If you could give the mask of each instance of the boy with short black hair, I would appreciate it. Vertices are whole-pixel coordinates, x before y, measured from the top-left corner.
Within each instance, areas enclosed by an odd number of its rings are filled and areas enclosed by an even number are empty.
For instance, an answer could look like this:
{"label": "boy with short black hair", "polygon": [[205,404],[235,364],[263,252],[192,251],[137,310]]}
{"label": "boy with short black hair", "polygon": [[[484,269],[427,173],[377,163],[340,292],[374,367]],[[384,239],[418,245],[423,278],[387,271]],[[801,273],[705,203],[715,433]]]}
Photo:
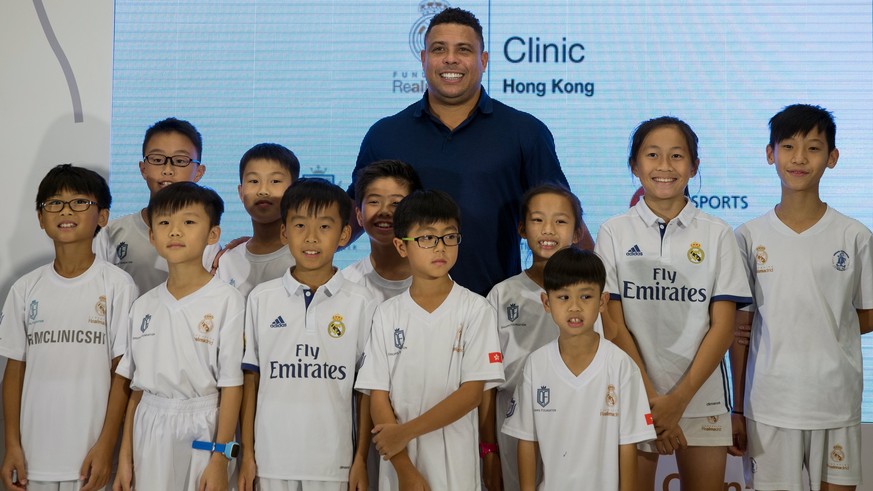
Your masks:
{"label": "boy with short black hair", "polygon": [[370,393],[375,445],[385,460],[380,468],[380,490],[390,490],[417,486],[435,489],[480,489],[477,408],[485,391],[503,382],[502,356],[499,349],[495,311],[484,298],[456,284],[448,275],[456,260],[461,239],[459,208],[446,193],[439,191],[416,191],[402,200],[394,215],[394,242],[399,254],[409,260],[413,281],[408,291],[386,301],[377,308],[363,366],[356,384],[356,389]]}
{"label": "boy with short black hair", "polygon": [[423,188],[420,180],[413,167],[399,160],[380,160],[361,168],[357,173],[355,180],[356,219],[367,234],[370,244],[370,255],[342,270],[347,279],[365,286],[375,295],[380,302],[397,295],[408,289],[412,281],[410,268],[407,259],[399,255],[393,243],[394,236],[393,217],[396,207],[405,196]]}
{"label": "boy with short black hair", "polygon": [[98,173],[64,163],[51,169],[40,183],[36,198],[36,208],[40,226],[54,243],[55,257],[53,263],[36,269],[15,282],[0,313],[0,356],[8,357],[3,382],[3,395],[6,453],[2,468],[2,479],[7,489],[49,490],[102,489],[111,477],[113,455],[129,392],[125,379],[112,374],[124,351],[127,337],[128,311],[138,292],[130,275],[97,257],[92,251],[92,240],[99,229],[107,223],[111,198],[108,184]]}
{"label": "boy with short black hair", "polygon": [[359,451],[353,455],[353,386],[357,364],[361,361],[376,303],[365,287],[346,280],[333,264],[334,252],[349,241],[351,200],[341,188],[322,179],[301,179],[286,190],[281,202],[282,225],[280,235],[296,262],[281,278],[262,283],[249,293],[245,326],[246,346],[243,362],[245,385],[242,426],[243,454],[240,471],[239,488],[250,491],[256,478],[262,491],[295,489],[322,490],[358,489],[366,486],[366,452],[369,447],[369,410],[361,406],[357,437]]}
{"label": "boy with short black hair", "polygon": [[248,241],[233,248],[222,251],[219,255],[216,276],[235,287],[245,296],[260,283],[281,277],[294,262],[289,250],[280,239],[281,217],[280,202],[286,189],[299,178],[300,164],[293,152],[284,146],[274,143],[260,143],[251,148],[242,156],[239,166],[240,183],[238,189],[240,199],[251,218],[253,234]]}
{"label": "boy with short black hair", "polygon": [[587,489],[633,491],[636,483],[636,443],[656,439],[641,373],[632,359],[619,348],[595,332],[594,325],[609,300],[609,293],[604,291],[606,271],[602,261],[595,253],[571,247],[557,252],[549,259],[544,269],[544,291],[541,295],[542,304],[559,328],[559,338],[533,352],[526,361],[522,381],[508,410],[502,431],[518,440],[519,480],[522,490],[536,490],[536,454],[540,451],[544,468],[541,489],[572,489],[584,482]]}
{"label": "boy with short black hair", "polygon": [[861,478],[861,426],[862,368],[861,335],[873,330],[873,281],[873,235],[865,225],[834,210],[820,199],[820,182],[826,170],[835,167],[840,153],[835,145],[836,126],[831,113],[818,106],[795,104],[786,107],[770,119],[770,139],[766,149],[767,162],[775,167],[781,183],[781,200],[770,212],[739,227],[736,233],[753,293],[754,305],[737,313],[736,321],[739,326],[751,325],[750,346],[733,345],[731,355],[734,386],[734,455],[746,450],[746,482],[759,490],[802,489],[805,467],[812,489],[855,489]]}
{"label": "boy with short black hair", "polygon": [[178,182],[161,189],[150,201],[147,211],[150,241],[169,266],[168,280],[135,301],[130,311],[131,330],[125,354],[118,366],[117,373],[131,380],[132,395],[128,407],[115,487],[128,490],[134,481],[138,490],[227,489],[228,463],[238,454],[238,444],[232,441],[237,423],[242,393],[243,376],[239,365],[243,349],[244,299],[237,290],[211,275],[202,264],[203,251],[220,239],[220,218],[224,208],[221,198],[212,190],[190,182]]}
{"label": "boy with short black hair", "polygon": [[[171,117],[155,123],[146,131],[142,146],[142,159],[139,163],[139,170],[149,190],[151,199],[163,187],[176,182],[199,182],[207,167],[201,163],[202,149],[202,136],[190,122]],[[120,267],[131,275],[141,292],[148,291],[165,281],[168,275],[168,265],[149,242],[149,228],[145,207],[138,213],[133,213],[111,221],[94,241],[94,251],[99,257]],[[212,263],[220,248],[217,243],[209,245],[204,251],[203,266],[211,270]]]}

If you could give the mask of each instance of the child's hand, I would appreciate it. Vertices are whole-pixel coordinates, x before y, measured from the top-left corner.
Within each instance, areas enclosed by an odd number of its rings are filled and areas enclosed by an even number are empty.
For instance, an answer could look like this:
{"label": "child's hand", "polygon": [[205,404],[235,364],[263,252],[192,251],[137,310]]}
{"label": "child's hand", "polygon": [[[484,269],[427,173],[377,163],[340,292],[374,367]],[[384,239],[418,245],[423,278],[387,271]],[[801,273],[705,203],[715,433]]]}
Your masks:
{"label": "child's hand", "polygon": [[498,452],[491,452],[484,457],[483,462],[483,479],[486,491],[503,491],[502,476],[502,470],[500,458]]}
{"label": "child's hand", "polygon": [[114,445],[109,445],[99,440],[89,451],[81,467],[79,480],[83,483],[80,491],[91,491],[101,489],[105,486],[111,476],[112,460],[114,449]]}
{"label": "child's hand", "polygon": [[356,455],[349,473],[349,485],[348,487],[349,491],[366,491],[368,487],[368,477],[366,461],[366,457],[362,458]]}
{"label": "child's hand", "polygon": [[681,401],[679,397],[675,394],[653,396],[649,401],[656,432],[660,437],[661,433],[670,429],[677,427],[687,405],[687,401]]}
{"label": "child's hand", "polygon": [[227,470],[228,460],[224,455],[217,453],[213,453],[207,466],[201,476],[199,484],[199,491],[227,491],[228,487],[228,474]]}
{"label": "child's hand", "polygon": [[[6,453],[2,467],[2,479],[7,489],[14,490],[22,490],[26,489],[27,481],[27,474],[23,449],[19,445],[14,448],[11,447],[6,449]],[[13,475],[17,476],[13,482]]]}
{"label": "child's hand", "polygon": [[677,450],[687,448],[687,442],[680,427],[678,425],[673,428],[665,431],[659,434],[655,444],[659,454],[666,455],[672,455]]}
{"label": "child's hand", "polygon": [[113,491],[129,491],[133,489],[133,468],[131,458],[125,458],[119,454],[119,460],[115,479],[112,488]]}
{"label": "child's hand", "polygon": [[379,424],[374,427],[372,431],[374,435],[373,441],[377,449],[384,460],[389,460],[400,452],[405,449],[410,439],[405,433],[403,425],[393,424]]}
{"label": "child's hand", "polygon": [[734,340],[738,345],[748,346],[750,343],[751,333],[752,327],[750,323],[745,325],[739,325],[735,326],[734,333]]}
{"label": "child's hand", "polygon": [[413,467],[411,467],[398,472],[399,489],[402,491],[430,491],[430,487],[419,471]]}
{"label": "child's hand", "polygon": [[239,470],[238,485],[239,491],[254,491],[257,472],[257,467],[253,452],[244,452],[241,459],[239,461]]}
{"label": "child's hand", "polygon": [[745,453],[747,446],[746,421],[744,416],[740,414],[731,414],[732,421],[733,445],[728,450],[728,454],[735,456],[741,456]]}

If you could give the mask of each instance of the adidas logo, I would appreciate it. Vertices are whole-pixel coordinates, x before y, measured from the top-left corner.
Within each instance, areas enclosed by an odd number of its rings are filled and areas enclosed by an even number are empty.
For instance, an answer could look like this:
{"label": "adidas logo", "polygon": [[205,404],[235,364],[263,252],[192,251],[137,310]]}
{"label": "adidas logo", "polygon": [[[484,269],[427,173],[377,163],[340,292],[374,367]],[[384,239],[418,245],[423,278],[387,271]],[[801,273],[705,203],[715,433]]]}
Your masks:
{"label": "adidas logo", "polygon": [[286,327],[288,326],[280,314],[270,325],[270,328],[281,328]]}
{"label": "adidas logo", "polygon": [[626,252],[626,256],[643,256],[643,254],[641,250],[638,245],[635,244],[635,245]]}

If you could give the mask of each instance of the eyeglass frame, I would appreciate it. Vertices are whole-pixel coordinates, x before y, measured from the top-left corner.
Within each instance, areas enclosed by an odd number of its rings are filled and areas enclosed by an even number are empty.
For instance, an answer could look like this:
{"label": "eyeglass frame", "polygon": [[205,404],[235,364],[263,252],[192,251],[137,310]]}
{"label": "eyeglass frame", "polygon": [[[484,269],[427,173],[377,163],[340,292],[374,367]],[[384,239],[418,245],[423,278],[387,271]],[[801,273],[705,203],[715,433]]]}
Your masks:
{"label": "eyeglass frame", "polygon": [[[150,165],[163,167],[169,162],[171,166],[175,167],[184,168],[188,167],[192,163],[199,165],[202,163],[199,160],[193,159],[187,156],[182,155],[172,156],[168,156],[163,154],[157,153],[150,153],[150,154],[143,156],[143,160]],[[155,163],[149,160],[153,156],[158,156],[163,157],[163,163]],[[181,165],[176,163],[174,159],[178,158],[184,158],[188,160],[188,163]]]}
{"label": "eyeglass frame", "polygon": [[[416,237],[404,237],[399,240],[406,241],[415,241],[419,248],[424,249],[434,249],[441,241],[445,247],[456,247],[460,244],[462,240],[462,236],[460,232],[454,232],[438,236],[431,234],[427,234]],[[428,247],[422,246],[420,242],[421,238],[422,239],[426,237],[433,237],[435,241],[433,245]],[[446,243],[445,237],[455,235],[459,238],[457,244],[453,244],[451,245]]]}
{"label": "eyeglass frame", "polygon": [[[99,205],[98,202],[81,198],[76,198],[76,199],[65,201],[57,199],[50,200],[40,203],[40,209],[48,213],[61,213],[65,207],[69,207],[72,212],[85,212],[93,205]],[[61,207],[56,211],[52,211],[46,208],[46,205],[51,202],[56,202],[61,204]],[[85,208],[78,210],[73,207],[73,203],[78,201],[85,202],[82,204],[86,204]]]}

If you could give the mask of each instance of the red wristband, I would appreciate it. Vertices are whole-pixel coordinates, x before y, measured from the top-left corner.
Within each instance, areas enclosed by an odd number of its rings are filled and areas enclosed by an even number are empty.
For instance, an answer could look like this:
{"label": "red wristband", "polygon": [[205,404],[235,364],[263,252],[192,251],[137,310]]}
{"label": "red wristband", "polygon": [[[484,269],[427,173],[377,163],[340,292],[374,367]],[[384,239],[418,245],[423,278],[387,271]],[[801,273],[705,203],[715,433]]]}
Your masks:
{"label": "red wristband", "polygon": [[491,453],[498,453],[498,445],[495,443],[479,443],[480,458],[484,458],[487,455]]}

